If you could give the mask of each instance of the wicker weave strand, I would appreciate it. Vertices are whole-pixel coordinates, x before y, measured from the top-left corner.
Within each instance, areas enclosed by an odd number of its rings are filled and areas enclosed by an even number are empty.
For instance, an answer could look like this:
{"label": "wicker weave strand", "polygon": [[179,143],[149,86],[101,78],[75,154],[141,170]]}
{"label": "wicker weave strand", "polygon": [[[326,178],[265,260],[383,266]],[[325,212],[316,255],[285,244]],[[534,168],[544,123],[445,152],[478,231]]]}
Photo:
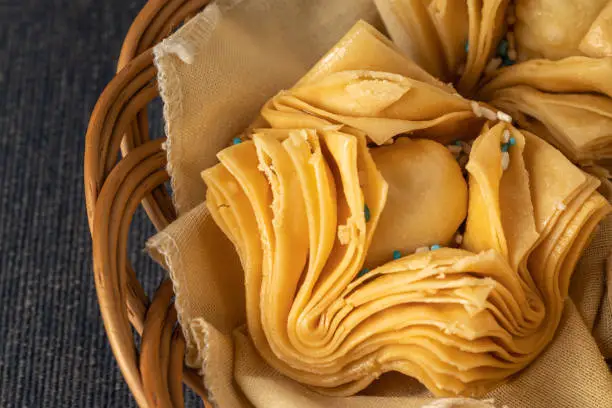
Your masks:
{"label": "wicker weave strand", "polygon": [[[93,243],[95,282],[102,315],[111,346],[120,368],[139,406],[144,407],[184,407],[181,380],[185,382],[203,398],[205,406],[209,407],[202,379],[195,371],[184,367],[185,340],[179,327],[173,301],[172,285],[169,280],[162,282],[151,303],[143,290],[127,257],[127,238],[131,219],[140,203],[157,229],[162,229],[177,217],[164,185],[168,178],[165,154],[162,149],[163,140],[150,140],[147,118],[147,106],[158,94],[152,47],[205,7],[209,0],[150,0],[136,17],[124,41],[117,67],[117,74],[103,91],[92,112],[86,136],[84,180],[88,219]],[[135,346],[132,328],[142,336],[140,354]],[[120,151],[124,159],[116,160]]]}

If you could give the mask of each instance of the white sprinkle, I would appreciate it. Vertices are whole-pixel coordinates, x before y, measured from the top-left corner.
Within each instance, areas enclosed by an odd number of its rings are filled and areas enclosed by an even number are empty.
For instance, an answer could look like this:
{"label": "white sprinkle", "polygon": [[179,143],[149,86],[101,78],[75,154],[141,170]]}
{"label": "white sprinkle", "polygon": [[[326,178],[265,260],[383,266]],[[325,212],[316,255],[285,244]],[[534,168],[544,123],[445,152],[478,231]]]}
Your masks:
{"label": "white sprinkle", "polygon": [[485,73],[489,74],[496,70],[501,64],[502,62],[501,58],[494,58],[490,60],[485,68]]}
{"label": "white sprinkle", "polygon": [[503,132],[503,141],[504,143],[508,143],[510,139],[510,131],[507,129],[506,128]]}
{"label": "white sprinkle", "polygon": [[455,242],[459,245],[461,245],[463,241],[463,235],[459,234],[456,234],[455,238]]}
{"label": "white sprinkle", "polygon": [[561,211],[567,210],[566,209],[567,207],[566,206],[563,202],[559,202],[558,204],[557,202],[556,208],[560,210]]}
{"label": "white sprinkle", "polygon": [[513,61],[516,61],[518,57],[517,52],[516,50],[512,49],[508,51],[508,58]]}
{"label": "white sprinkle", "polygon": [[460,141],[460,144],[464,152],[469,155],[471,152],[471,145],[466,142],[462,141]]}
{"label": "white sprinkle", "polygon": [[431,251],[429,247],[420,247],[415,250],[415,253],[423,253]]}
{"label": "white sprinkle", "polygon": [[512,117],[508,114],[504,112],[500,111],[497,111],[497,118],[502,121],[509,123],[512,123]]}
{"label": "white sprinkle", "polygon": [[481,110],[483,115],[487,120],[494,121],[498,119],[498,115],[492,110],[485,107],[481,107]]}
{"label": "white sprinkle", "polygon": [[502,152],[502,168],[503,170],[507,170],[508,166],[509,166],[510,156],[508,152]]}
{"label": "white sprinkle", "polygon": [[474,113],[477,117],[482,117],[483,115],[482,110],[480,106],[477,102],[473,101],[471,101],[471,107]]}
{"label": "white sprinkle", "polygon": [[457,145],[447,145],[447,149],[452,153],[456,155],[458,154],[462,151],[462,147]]}

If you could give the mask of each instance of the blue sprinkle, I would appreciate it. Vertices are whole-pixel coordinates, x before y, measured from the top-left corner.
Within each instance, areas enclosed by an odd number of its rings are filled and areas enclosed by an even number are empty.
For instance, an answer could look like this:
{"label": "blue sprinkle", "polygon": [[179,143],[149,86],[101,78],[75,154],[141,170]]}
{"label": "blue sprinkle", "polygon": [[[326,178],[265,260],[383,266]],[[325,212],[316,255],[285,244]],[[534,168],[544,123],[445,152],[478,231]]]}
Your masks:
{"label": "blue sprinkle", "polygon": [[501,151],[504,152],[508,152],[509,147],[509,143],[505,143],[501,145]]}
{"label": "blue sprinkle", "polygon": [[512,146],[516,145],[516,139],[513,137],[512,136],[509,140],[509,144]]}
{"label": "blue sprinkle", "polygon": [[452,143],[456,146],[461,146],[461,142],[460,140],[456,140]]}
{"label": "blue sprinkle", "polygon": [[469,51],[469,41],[466,41],[465,44],[465,52],[468,53]]}
{"label": "blue sprinkle", "polygon": [[506,57],[504,57],[502,62],[502,66],[510,66],[515,64],[515,61],[512,60]]}
{"label": "blue sprinkle", "polygon": [[369,272],[369,269],[368,268],[364,268],[360,270],[357,276],[359,278],[363,277],[363,276]]}
{"label": "blue sprinkle", "polygon": [[503,39],[499,44],[497,48],[497,54],[499,57],[503,57],[505,59],[507,58],[508,48],[508,41],[505,39]]}
{"label": "blue sprinkle", "polygon": [[401,258],[401,252],[398,250],[394,250],[393,253],[393,259],[396,260]]}
{"label": "blue sprinkle", "polygon": [[371,217],[370,209],[369,208],[366,203],[366,205],[364,205],[364,211],[365,221],[368,223]]}
{"label": "blue sprinkle", "polygon": [[435,245],[432,245],[430,249],[433,251],[434,250],[440,249],[442,247],[438,244],[433,244]]}
{"label": "blue sprinkle", "polygon": [[239,144],[243,141],[238,137],[234,137],[232,143],[235,145]]}

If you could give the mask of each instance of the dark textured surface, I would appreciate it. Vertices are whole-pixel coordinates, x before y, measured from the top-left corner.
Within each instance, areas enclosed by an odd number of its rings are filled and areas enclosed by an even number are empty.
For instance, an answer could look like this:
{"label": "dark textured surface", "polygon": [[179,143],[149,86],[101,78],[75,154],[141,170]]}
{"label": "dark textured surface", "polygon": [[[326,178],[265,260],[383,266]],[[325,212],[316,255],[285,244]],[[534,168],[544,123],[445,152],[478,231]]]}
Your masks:
{"label": "dark textured surface", "polygon": [[[92,274],[91,248],[84,204],[82,178],[84,137],[89,115],[102,89],[112,77],[123,38],[144,1],[108,0],[0,0],[0,407],[122,407],[135,405],[108,346],[99,312]],[[140,213],[132,226],[130,257],[149,295],[162,278],[164,273],[142,254],[143,243],[154,231]],[[153,125],[160,132],[159,108],[151,115],[157,119]],[[188,406],[198,406],[191,397]]]}

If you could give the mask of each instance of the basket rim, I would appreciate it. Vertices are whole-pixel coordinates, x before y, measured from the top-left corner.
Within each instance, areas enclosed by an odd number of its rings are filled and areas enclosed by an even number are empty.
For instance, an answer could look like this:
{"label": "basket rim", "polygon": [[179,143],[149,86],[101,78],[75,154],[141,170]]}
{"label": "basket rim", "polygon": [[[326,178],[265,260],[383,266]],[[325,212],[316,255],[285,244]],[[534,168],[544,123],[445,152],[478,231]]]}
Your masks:
{"label": "basket rim", "polygon": [[[86,134],[84,157],[84,178],[87,215],[92,241],[94,279],[103,322],[112,349],[120,369],[138,405],[142,407],[184,407],[182,384],[184,380],[202,399],[206,408],[210,406],[201,376],[194,370],[184,366],[185,339],[176,318],[171,280],[164,280],[150,302],[127,257],[127,236],[134,213],[141,203],[157,230],[161,230],[176,218],[176,212],[164,185],[169,178],[166,168],[166,156],[162,146],[165,139],[150,140],[146,106],[159,95],[152,48],[206,6],[211,0],[149,0],[134,19],[124,40],[117,66],[117,73],[103,90],[92,111]],[[142,337],[140,355],[134,342],[133,330]],[[123,158],[117,160],[120,152]]]}

